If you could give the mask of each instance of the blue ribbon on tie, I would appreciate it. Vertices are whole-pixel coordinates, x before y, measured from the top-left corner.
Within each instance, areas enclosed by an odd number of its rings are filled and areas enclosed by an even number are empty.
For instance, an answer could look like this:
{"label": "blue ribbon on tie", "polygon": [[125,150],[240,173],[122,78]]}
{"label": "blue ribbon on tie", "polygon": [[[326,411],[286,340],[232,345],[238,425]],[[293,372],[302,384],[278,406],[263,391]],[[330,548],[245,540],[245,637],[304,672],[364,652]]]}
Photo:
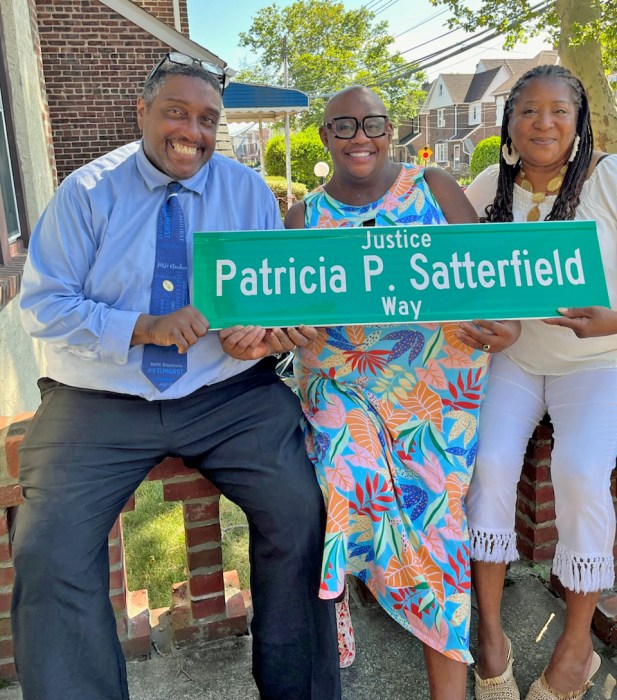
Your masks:
{"label": "blue ribbon on tie", "polygon": [[[168,185],[166,198],[159,213],[157,228],[157,243],[149,313],[153,315],[162,315],[171,313],[189,304],[188,271],[185,222],[177,195],[182,186],[179,182],[172,182]],[[187,370],[187,355],[178,353],[177,346],[161,346],[146,343],[143,350],[142,371],[160,392],[164,392],[178,380]]]}

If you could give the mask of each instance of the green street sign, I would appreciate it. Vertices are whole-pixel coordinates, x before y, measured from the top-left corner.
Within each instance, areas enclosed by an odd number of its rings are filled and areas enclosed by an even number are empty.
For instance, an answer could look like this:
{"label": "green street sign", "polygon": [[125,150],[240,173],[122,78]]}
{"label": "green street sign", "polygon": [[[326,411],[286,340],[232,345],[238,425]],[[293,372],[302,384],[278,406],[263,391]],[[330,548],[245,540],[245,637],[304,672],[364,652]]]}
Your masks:
{"label": "green street sign", "polygon": [[236,325],[293,326],[303,323],[316,326],[491,319],[542,318],[557,315],[556,307],[609,305],[595,224],[591,221],[550,222],[411,226],[196,233],[194,237],[193,302],[215,329]]}

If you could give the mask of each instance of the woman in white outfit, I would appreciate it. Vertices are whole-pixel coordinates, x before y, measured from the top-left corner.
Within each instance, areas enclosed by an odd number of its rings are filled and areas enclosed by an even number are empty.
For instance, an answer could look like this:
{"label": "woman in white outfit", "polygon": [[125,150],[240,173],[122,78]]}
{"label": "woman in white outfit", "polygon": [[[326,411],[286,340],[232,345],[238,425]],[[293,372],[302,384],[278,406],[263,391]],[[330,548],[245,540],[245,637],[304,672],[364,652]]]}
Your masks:
{"label": "woman in white outfit", "polygon": [[[523,322],[519,341],[493,357],[486,397],[481,410],[478,459],[467,497],[472,563],[472,577],[478,600],[479,616],[476,697],[481,700],[516,700],[520,697],[512,672],[512,647],[501,625],[500,608],[506,565],[517,558],[515,524],[516,491],[527,443],[537,424],[548,411],[554,428],[551,474],[554,488],[558,539],[552,570],[566,589],[566,624],[543,674],[530,688],[527,700],[582,699],[599,664],[599,657],[592,651],[591,622],[600,591],[613,585],[615,518],[609,483],[617,452],[617,336],[580,339],[569,329],[534,320]],[[502,128],[502,155],[499,165],[485,170],[466,191],[483,221],[595,219],[612,307],[617,308],[617,158],[594,150],[587,99],[581,82],[561,66],[540,66],[525,74],[515,85],[506,104]],[[476,348],[490,342],[490,335],[472,324],[461,324],[460,338]]]}

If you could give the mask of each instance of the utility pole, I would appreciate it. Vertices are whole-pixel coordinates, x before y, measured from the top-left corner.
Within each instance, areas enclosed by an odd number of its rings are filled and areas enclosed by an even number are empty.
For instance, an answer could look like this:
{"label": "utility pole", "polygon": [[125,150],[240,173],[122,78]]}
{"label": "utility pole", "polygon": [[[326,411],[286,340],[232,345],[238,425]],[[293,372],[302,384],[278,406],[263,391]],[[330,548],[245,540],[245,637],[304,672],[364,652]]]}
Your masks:
{"label": "utility pole", "polygon": [[[292,205],[292,192],[290,142],[290,127],[289,114],[288,110],[285,114],[285,146],[286,168],[287,194],[287,204],[288,210]],[[284,79],[284,87],[288,88],[288,62],[287,58],[288,54],[287,47],[287,37],[284,37],[283,42],[283,57]]]}

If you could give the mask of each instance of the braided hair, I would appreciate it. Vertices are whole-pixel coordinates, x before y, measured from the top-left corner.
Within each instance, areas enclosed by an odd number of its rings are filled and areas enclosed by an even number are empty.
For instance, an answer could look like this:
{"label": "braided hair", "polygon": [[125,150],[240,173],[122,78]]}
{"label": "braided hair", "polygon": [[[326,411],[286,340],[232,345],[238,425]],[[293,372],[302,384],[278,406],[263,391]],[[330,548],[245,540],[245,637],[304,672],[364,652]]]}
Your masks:
{"label": "braided hair", "polygon": [[[594,146],[588,100],[585,90],[580,80],[564,67],[557,65],[540,65],[527,72],[515,83],[505,104],[501,135],[501,145],[510,148],[512,142],[509,136],[509,123],[520,94],[530,81],[536,78],[553,78],[561,80],[570,87],[577,109],[576,133],[580,138],[577,152],[572,162],[568,163],[563,182],[552,208],[544,220],[570,220],[574,218],[576,210],[580,202],[580,195],[592,157]],[[512,211],[514,180],[521,167],[520,162],[513,166],[508,165],[500,152],[498,185],[494,202],[486,208],[486,216],[479,218],[483,222],[510,222],[514,220]]]}

